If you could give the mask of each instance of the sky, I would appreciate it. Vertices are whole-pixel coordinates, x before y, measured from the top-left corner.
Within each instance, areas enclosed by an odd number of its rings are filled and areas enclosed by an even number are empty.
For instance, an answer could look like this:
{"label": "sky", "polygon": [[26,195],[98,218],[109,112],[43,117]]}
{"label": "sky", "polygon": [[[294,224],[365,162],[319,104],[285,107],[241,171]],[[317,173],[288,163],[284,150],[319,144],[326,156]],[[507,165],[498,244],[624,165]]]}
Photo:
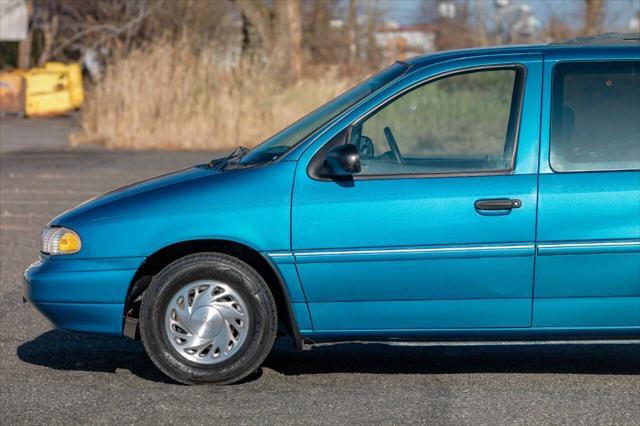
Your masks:
{"label": "sky", "polygon": [[[535,15],[544,23],[553,17],[557,16],[571,22],[575,25],[579,25],[584,0],[511,0],[511,4],[528,4],[532,8]],[[626,29],[629,21],[635,11],[640,10],[640,0],[605,0],[605,7],[607,18],[605,25],[605,31],[612,31]],[[420,7],[424,0],[376,0],[382,10],[388,11],[390,17],[402,24],[410,24],[415,22],[420,15]],[[493,0],[478,0],[485,2],[485,10],[490,11],[493,7]],[[476,0],[469,0],[472,10]]]}

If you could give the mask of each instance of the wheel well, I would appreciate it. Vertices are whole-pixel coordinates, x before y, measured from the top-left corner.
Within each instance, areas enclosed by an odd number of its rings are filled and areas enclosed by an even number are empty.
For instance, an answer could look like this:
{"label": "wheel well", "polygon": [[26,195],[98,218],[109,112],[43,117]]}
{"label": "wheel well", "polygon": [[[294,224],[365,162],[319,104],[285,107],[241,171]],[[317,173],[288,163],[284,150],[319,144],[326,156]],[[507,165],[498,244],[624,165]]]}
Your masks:
{"label": "wheel well", "polygon": [[173,261],[188,255],[203,252],[216,252],[233,256],[243,261],[255,269],[262,277],[270,289],[275,300],[280,326],[280,333],[289,335],[294,339],[296,347],[302,347],[302,341],[291,308],[290,300],[284,282],[271,263],[257,251],[245,245],[236,242],[225,240],[192,240],[174,244],[163,248],[149,256],[139,268],[131,282],[126,298],[124,334],[133,337],[137,335],[137,326],[141,297],[150,284],[153,277]]}

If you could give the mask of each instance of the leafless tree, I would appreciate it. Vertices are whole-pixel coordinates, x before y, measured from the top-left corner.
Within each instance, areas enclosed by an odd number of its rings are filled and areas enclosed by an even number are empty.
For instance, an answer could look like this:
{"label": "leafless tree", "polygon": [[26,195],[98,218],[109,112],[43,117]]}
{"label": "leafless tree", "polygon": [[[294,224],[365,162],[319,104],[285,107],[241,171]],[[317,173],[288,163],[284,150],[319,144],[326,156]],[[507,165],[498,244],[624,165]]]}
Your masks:
{"label": "leafless tree", "polygon": [[476,27],[476,31],[478,35],[478,41],[481,46],[485,46],[488,45],[488,41],[486,25],[484,5],[482,0],[475,0],[475,9]]}
{"label": "leafless tree", "polygon": [[358,55],[358,9],[356,0],[349,0],[348,9],[346,31],[346,37],[348,49],[348,61],[349,65],[353,65],[357,59]]}
{"label": "leafless tree", "polygon": [[303,0],[302,17],[302,26],[303,38],[302,42],[304,61],[317,64],[346,64],[350,55],[348,37],[349,31],[340,19],[343,8],[341,0]]}
{"label": "leafless tree", "polygon": [[104,60],[125,55],[134,48],[156,39],[189,38],[191,47],[196,50],[205,45],[222,44],[229,48],[234,41],[230,35],[230,26],[240,32],[239,14],[231,0],[202,1],[198,0],[103,0],[97,1],[75,0],[33,0],[33,13],[30,33],[33,37],[35,62],[40,65],[49,60],[76,61],[88,57]]}
{"label": "leafless tree", "polygon": [[[470,21],[469,4],[469,0],[450,0],[446,2],[454,8],[454,12],[453,16],[443,16],[440,11],[441,2],[438,0],[427,0],[422,3],[421,8],[421,15],[422,21],[427,23],[432,31],[435,33],[435,41],[436,47],[440,50],[469,47],[475,46],[479,39]],[[477,27],[484,30],[484,21],[480,14],[481,24]],[[476,19],[478,16],[476,10]]]}
{"label": "leafless tree", "polygon": [[544,31],[545,38],[549,41],[557,41],[567,39],[572,37],[575,35],[574,32],[568,24],[564,21],[557,17],[551,17],[547,22]]}
{"label": "leafless tree", "polygon": [[82,0],[35,0],[34,5],[34,13],[32,19],[32,29],[40,41],[37,64],[41,64],[51,59],[78,59],[89,49],[101,47],[117,51],[124,51],[130,49],[131,45],[140,41],[150,15],[161,6],[164,0],[151,1],[147,0],[132,1],[120,0],[87,2]]}
{"label": "leafless tree", "polygon": [[605,0],[585,0],[585,6],[583,32],[584,35],[593,35],[602,32],[602,28],[604,20],[604,4]]}
{"label": "leafless tree", "polygon": [[236,2],[241,12],[246,18],[257,34],[260,40],[251,40],[252,43],[260,43],[264,51],[268,53],[268,62],[280,75],[283,81],[298,79],[301,75],[302,63],[302,57],[301,4],[301,0],[276,0],[269,2],[262,0],[237,0]]}

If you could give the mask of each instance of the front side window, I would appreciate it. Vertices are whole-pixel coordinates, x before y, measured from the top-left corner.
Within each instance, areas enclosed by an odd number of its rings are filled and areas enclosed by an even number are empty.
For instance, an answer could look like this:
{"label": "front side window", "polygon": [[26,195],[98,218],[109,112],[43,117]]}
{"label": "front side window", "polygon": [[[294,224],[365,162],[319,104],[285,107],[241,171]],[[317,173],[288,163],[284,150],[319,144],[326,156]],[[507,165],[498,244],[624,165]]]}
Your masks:
{"label": "front side window", "polygon": [[353,127],[350,140],[359,149],[362,168],[360,175],[386,175],[484,172],[512,170],[517,124],[523,75],[520,69],[509,68],[472,71],[444,77],[415,88],[395,99]]}
{"label": "front side window", "polygon": [[551,125],[550,164],[556,172],[634,170],[640,169],[640,61],[628,61],[626,62],[599,62],[561,63],[554,68]]}

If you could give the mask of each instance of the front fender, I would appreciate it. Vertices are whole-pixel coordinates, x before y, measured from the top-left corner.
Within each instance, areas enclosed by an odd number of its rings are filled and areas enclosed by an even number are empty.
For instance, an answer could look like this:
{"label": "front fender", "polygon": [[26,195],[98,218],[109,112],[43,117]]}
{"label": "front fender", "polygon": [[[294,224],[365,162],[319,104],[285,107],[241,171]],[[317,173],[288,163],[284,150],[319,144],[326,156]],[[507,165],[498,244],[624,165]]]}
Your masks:
{"label": "front fender", "polygon": [[290,250],[290,206],[295,162],[282,161],[266,167],[205,174],[170,185],[159,185],[144,191],[135,191],[130,196],[122,195],[110,201],[81,207],[76,214],[73,210],[60,217],[56,224],[70,228],[78,232],[82,240],[82,250],[73,256],[77,258],[131,257],[146,257],[164,247],[183,241],[205,239],[231,240],[254,248],[259,251]]}

